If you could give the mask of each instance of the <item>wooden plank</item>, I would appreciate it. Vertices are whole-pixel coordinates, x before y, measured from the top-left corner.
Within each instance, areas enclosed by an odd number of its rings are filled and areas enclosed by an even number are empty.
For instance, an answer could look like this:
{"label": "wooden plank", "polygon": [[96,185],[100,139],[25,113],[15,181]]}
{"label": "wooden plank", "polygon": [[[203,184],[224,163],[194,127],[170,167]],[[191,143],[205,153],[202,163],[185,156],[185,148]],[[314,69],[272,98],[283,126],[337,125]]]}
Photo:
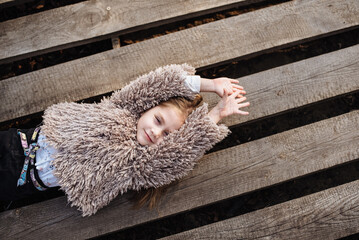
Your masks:
{"label": "wooden plank", "polygon": [[344,3],[333,0],[316,0],[298,1],[300,0],[282,4],[189,29],[135,44],[123,47],[85,58],[0,81],[0,101],[2,105],[0,109],[0,122],[38,112],[55,103],[63,101],[75,101],[119,89],[139,75],[166,64],[187,62],[197,68],[201,68],[227,61],[243,56],[262,53],[278,47],[297,43],[306,39],[311,39],[330,34],[358,25],[359,0],[348,0]]}
{"label": "wooden plank", "polygon": [[176,1],[172,0],[160,1],[124,1],[103,0],[99,1],[88,1],[66,6],[0,23],[0,50],[0,64],[44,53],[90,42],[90,41],[103,39],[114,33],[126,33],[176,21],[180,18],[184,19],[221,10],[263,1],[265,0],[226,0],[206,1],[202,0],[192,1]]}
{"label": "wooden plank", "polygon": [[3,4],[11,2],[15,2],[15,0],[0,0],[0,4]]}
{"label": "wooden plank", "polygon": [[359,232],[359,199],[358,195],[359,189],[359,180],[297,199],[236,217],[223,221],[160,239],[166,240],[185,239],[197,240],[206,239],[292,239],[298,240],[303,239],[321,240],[324,239],[336,239],[357,233]]}
{"label": "wooden plank", "polygon": [[205,156],[191,173],[167,191],[158,209],[154,211],[144,209],[136,210],[132,209],[127,195],[116,199],[94,216],[82,218],[76,209],[65,206],[65,197],[63,197],[13,210],[7,211],[0,214],[0,238],[42,238],[65,239],[88,238],[114,231],[201,206],[280,183],[295,178],[351,161],[359,158],[359,110],[353,112],[288,131],[224,150],[212,153]]}
{"label": "wooden plank", "polygon": [[[245,122],[281,112],[342,94],[359,90],[359,81],[356,80],[359,73],[359,64],[357,56],[359,55],[359,45],[358,45],[309,59],[276,68],[238,79],[248,92],[247,97],[253,106],[249,107],[250,116],[234,116],[227,119],[223,122],[229,126]],[[214,94],[203,94],[205,100],[212,107],[217,103],[219,98]]]}
{"label": "wooden plank", "polygon": [[[272,69],[238,79],[245,88],[248,93],[246,96],[251,105],[248,109],[251,115],[244,117],[233,116],[225,119],[224,123],[229,126],[272,115],[319,101],[351,92],[359,91],[359,44],[355,46],[297,62]],[[204,101],[208,102],[210,107],[214,107],[220,98],[215,94],[203,94]]]}

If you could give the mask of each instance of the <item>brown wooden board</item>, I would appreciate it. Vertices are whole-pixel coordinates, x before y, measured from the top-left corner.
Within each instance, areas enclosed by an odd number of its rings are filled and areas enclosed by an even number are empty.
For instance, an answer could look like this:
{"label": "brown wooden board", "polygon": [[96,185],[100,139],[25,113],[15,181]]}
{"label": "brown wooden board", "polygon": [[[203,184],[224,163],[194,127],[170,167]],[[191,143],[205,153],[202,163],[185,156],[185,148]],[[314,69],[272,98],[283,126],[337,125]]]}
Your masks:
{"label": "brown wooden board", "polygon": [[160,239],[166,240],[185,239],[197,240],[204,239],[289,239],[293,239],[297,240],[304,239],[320,240],[325,239],[336,239],[350,235],[359,232],[359,180],[287,202],[223,221]]}
{"label": "brown wooden board", "polygon": [[126,33],[160,25],[188,18],[238,6],[264,1],[265,0],[226,0],[206,1],[202,0],[192,1],[176,1],[172,0],[160,1],[124,1],[103,0],[99,1],[88,1],[66,6],[0,23],[0,50],[0,63],[8,62],[56,50],[87,43],[95,40],[99,40],[115,34]]}
{"label": "brown wooden board", "polygon": [[63,101],[75,101],[98,95],[121,88],[139,75],[143,74],[160,66],[172,63],[180,63],[187,62],[197,68],[213,65],[232,60],[236,58],[265,52],[277,48],[293,44],[346,30],[359,24],[359,1],[349,0],[342,2],[331,0],[326,1],[318,0],[299,1],[299,0],[270,7],[234,17],[229,18],[171,34],[109,51],[19,76],[0,81],[0,100],[2,104],[0,110],[0,122],[38,112],[55,103]]}
{"label": "brown wooden board", "polygon": [[359,110],[281,133],[244,144],[206,155],[191,173],[169,189],[165,195],[158,209],[153,211],[145,209],[132,210],[126,195],[116,199],[108,206],[102,209],[94,216],[82,218],[77,209],[66,206],[65,196],[55,199],[17,209],[4,212],[0,214],[0,238],[32,239],[37,238],[67,239],[88,238],[114,231],[201,206],[260,189],[337,165],[352,161],[359,158]]}

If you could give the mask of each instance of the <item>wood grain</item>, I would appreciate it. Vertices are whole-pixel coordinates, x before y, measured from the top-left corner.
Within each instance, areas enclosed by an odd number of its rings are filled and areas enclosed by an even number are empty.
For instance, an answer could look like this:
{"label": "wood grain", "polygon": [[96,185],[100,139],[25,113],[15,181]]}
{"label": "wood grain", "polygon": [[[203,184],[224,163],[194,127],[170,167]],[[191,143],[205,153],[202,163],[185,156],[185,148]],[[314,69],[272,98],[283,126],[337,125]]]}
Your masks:
{"label": "wood grain", "polygon": [[[251,102],[251,106],[246,109],[251,113],[247,116],[234,116],[227,118],[222,122],[230,126],[276,114],[285,111],[328,98],[334,97],[345,93],[359,91],[359,85],[358,77],[359,73],[359,44],[355,46],[319,56],[283,66],[265,71],[238,79],[247,92],[247,99]],[[211,108],[218,102],[219,98],[216,94],[210,93],[203,93],[204,101],[209,103]],[[11,100],[6,98],[1,101],[6,105],[11,105]]]}
{"label": "wood grain", "polygon": [[201,68],[211,66],[245,56],[259,54],[284,46],[297,43],[346,30],[359,24],[358,11],[359,13],[359,1],[353,0],[347,0],[345,3],[333,0],[313,0],[303,1],[297,0],[241,15],[229,18],[142,42],[51,67],[19,76],[0,81],[0,100],[2,104],[0,110],[0,122],[42,111],[52,104],[64,101],[75,101],[113,91],[122,87],[138,76],[165,64],[186,62],[197,68]]}
{"label": "wood grain", "polygon": [[[192,1],[175,1],[173,0],[151,1],[142,0],[138,1],[124,1],[103,0],[99,1],[88,1],[66,6],[0,23],[0,59],[0,64],[48,52],[75,46],[102,39],[107,38],[112,35],[121,34],[144,29],[169,23],[175,21],[243,5],[264,1],[265,0],[224,0],[206,1],[202,0]],[[9,4],[15,1],[10,1]]]}
{"label": "wood grain", "polygon": [[160,239],[166,240],[185,239],[197,240],[206,239],[273,239],[293,239],[297,240],[304,239],[320,240],[325,239],[336,239],[351,235],[359,232],[359,180],[297,199],[226,220]]}
{"label": "wood grain", "polygon": [[[252,105],[246,109],[251,113],[247,116],[232,116],[227,118],[222,122],[230,126],[272,115],[329,98],[341,95],[346,93],[359,91],[359,44],[355,46],[297,62],[272,69],[237,79],[240,81],[240,85],[244,86],[248,94],[246,96]],[[214,93],[210,94],[203,94],[204,101],[208,102],[210,107],[214,107],[220,98]]]}
{"label": "wood grain", "polygon": [[127,195],[117,198],[95,215],[90,217],[82,218],[76,209],[66,206],[64,197],[0,213],[0,238],[22,239],[37,238],[68,239],[89,238],[129,227],[180,212],[250,192],[318,171],[324,170],[333,166],[349,162],[359,158],[359,110],[282,133],[206,155],[191,173],[177,184],[171,187],[165,195],[158,209],[154,211],[143,209],[133,211]]}

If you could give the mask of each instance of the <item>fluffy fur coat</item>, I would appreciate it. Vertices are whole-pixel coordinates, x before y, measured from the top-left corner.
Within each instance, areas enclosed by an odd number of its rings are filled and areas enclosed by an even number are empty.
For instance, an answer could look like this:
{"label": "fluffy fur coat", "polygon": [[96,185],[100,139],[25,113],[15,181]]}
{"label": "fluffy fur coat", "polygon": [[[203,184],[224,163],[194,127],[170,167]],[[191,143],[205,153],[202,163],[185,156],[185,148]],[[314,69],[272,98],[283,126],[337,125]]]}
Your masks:
{"label": "fluffy fur coat", "polygon": [[61,103],[52,106],[45,111],[42,132],[46,137],[48,142],[59,151],[54,157],[54,175],[58,178],[61,188],[66,194],[71,206],[77,206],[84,216],[91,215],[114,199],[119,193],[123,194],[128,190],[138,190],[142,188],[157,187],[167,184],[186,175],[192,169],[199,158],[215,144],[225,138],[229,132],[228,128],[224,125],[216,125],[207,115],[207,104],[203,104],[191,113],[180,129],[166,136],[162,142],[154,146],[141,146],[136,140],[136,126],[141,113],[174,96],[183,96],[193,99],[194,93],[185,85],[185,77],[189,74],[194,74],[194,69],[188,65],[171,65],[159,68],[135,80],[121,90],[114,92],[112,96],[97,104]]}

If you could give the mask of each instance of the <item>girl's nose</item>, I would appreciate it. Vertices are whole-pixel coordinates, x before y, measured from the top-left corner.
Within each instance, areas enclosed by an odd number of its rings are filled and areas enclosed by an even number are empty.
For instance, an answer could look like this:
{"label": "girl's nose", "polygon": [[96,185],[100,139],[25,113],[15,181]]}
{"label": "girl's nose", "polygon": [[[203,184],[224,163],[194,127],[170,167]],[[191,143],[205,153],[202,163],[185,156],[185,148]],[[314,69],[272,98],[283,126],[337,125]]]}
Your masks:
{"label": "girl's nose", "polygon": [[161,134],[162,130],[159,128],[155,128],[151,131],[153,131],[153,135],[157,138],[155,139],[159,139],[161,137],[162,133]]}

